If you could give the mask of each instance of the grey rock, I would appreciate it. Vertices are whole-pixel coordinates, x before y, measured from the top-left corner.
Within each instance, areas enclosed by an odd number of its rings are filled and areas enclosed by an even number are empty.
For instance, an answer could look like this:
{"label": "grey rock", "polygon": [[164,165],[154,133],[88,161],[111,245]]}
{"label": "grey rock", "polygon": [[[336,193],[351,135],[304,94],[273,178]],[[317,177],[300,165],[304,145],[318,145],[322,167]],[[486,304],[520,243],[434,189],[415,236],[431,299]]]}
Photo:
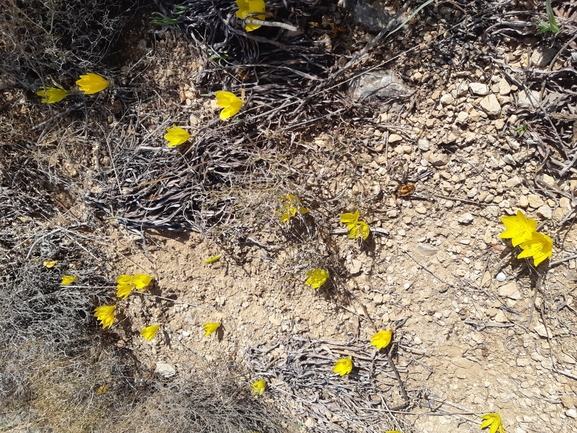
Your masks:
{"label": "grey rock", "polygon": [[375,100],[388,98],[406,96],[412,91],[394,72],[385,70],[375,70],[366,73],[354,79],[350,84],[349,91],[351,97],[357,100]]}
{"label": "grey rock", "polygon": [[352,9],[353,19],[356,23],[367,29],[370,32],[378,33],[387,26],[394,17],[390,13],[385,10],[385,4],[384,0],[359,0],[355,1],[351,0],[342,0],[338,3],[343,3],[348,9]]}
{"label": "grey rock", "polygon": [[450,94],[445,94],[441,96],[440,100],[441,104],[445,106],[453,104],[455,100],[453,96]]}
{"label": "grey rock", "polygon": [[550,63],[557,53],[556,49],[548,47],[537,47],[533,52],[530,59],[532,65],[538,68],[542,68],[546,66]]}
{"label": "grey rock", "polygon": [[458,222],[465,225],[470,224],[474,221],[474,219],[473,215],[469,213],[464,213],[458,220]]}
{"label": "grey rock", "polygon": [[538,105],[541,101],[540,92],[533,90],[523,91],[518,92],[517,99],[517,103],[518,107],[523,108],[532,108]]}

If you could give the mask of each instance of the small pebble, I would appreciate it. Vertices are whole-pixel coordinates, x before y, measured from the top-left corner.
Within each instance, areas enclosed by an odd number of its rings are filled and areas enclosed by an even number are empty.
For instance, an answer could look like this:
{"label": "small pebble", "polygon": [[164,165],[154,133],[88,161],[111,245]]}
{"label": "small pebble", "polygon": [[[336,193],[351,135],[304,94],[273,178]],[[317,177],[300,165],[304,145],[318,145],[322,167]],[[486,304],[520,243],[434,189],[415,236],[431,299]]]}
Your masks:
{"label": "small pebble", "polygon": [[504,282],[506,280],[506,276],[505,273],[501,272],[499,272],[496,277],[497,281],[500,282]]}

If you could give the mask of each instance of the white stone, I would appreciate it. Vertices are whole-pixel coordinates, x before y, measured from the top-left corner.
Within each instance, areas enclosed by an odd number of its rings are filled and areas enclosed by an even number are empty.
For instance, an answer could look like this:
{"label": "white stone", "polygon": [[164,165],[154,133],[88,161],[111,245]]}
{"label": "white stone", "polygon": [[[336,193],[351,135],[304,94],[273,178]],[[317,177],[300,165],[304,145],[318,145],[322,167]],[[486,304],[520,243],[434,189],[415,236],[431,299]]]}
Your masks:
{"label": "white stone", "polygon": [[503,96],[509,95],[511,91],[511,88],[509,84],[505,79],[501,79],[499,83],[499,94]]}
{"label": "white stone", "polygon": [[496,277],[497,281],[500,282],[504,282],[506,280],[506,276],[505,273],[501,272],[499,272]]}
{"label": "white stone", "polygon": [[473,215],[469,213],[466,213],[462,215],[458,220],[459,223],[462,224],[466,225],[471,223],[475,220],[474,219]]}
{"label": "white stone", "polygon": [[541,337],[544,338],[549,337],[547,338],[552,338],[552,335],[549,329],[547,329],[543,324],[539,324],[534,327],[534,331]]}
{"label": "white stone", "polygon": [[577,418],[577,410],[573,408],[572,409],[568,409],[565,413],[568,417],[573,418]]}
{"label": "white stone", "polygon": [[482,96],[488,95],[489,91],[489,87],[485,84],[481,83],[469,83],[469,88],[473,94],[477,95]]}
{"label": "white stone", "polygon": [[549,219],[552,217],[552,212],[551,208],[547,205],[546,204],[544,205],[539,207],[536,212],[544,218]]}
{"label": "white stone", "polygon": [[166,378],[170,378],[176,374],[176,371],[174,367],[169,364],[162,362],[157,362],[156,364],[155,373],[156,373]]}
{"label": "white stone", "polygon": [[450,94],[444,94],[446,95],[442,95],[440,99],[441,104],[445,106],[453,104],[455,100],[453,96]]}
{"label": "white stone", "polygon": [[500,296],[515,300],[520,300],[521,296],[517,282],[513,281],[504,285],[499,288],[499,294]]}
{"label": "white stone", "polygon": [[483,109],[487,114],[492,115],[496,115],[500,114],[501,110],[501,106],[500,106],[499,102],[494,94],[491,94],[486,96],[481,100],[480,104]]}
{"label": "white stone", "polygon": [[402,137],[400,135],[396,134],[391,134],[388,139],[389,143],[394,143],[402,141]]}

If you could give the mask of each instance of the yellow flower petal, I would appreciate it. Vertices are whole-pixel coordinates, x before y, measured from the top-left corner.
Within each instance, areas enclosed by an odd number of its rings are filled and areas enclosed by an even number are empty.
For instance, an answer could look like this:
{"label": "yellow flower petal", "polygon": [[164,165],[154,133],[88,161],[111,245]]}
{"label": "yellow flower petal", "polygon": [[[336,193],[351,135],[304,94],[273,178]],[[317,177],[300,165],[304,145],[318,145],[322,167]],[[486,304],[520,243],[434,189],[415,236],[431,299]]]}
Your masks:
{"label": "yellow flower petal", "polygon": [[42,97],[41,102],[50,104],[58,102],[65,98],[70,92],[64,89],[60,88],[53,87],[41,86],[36,94]]}
{"label": "yellow flower petal", "polygon": [[71,284],[76,281],[77,281],[79,277],[70,275],[65,275],[62,277],[61,284],[63,285],[67,285]]}
{"label": "yellow flower petal", "polygon": [[298,213],[302,215],[310,213],[307,208],[301,206],[300,199],[293,194],[289,194],[281,199],[281,208],[278,213],[282,214],[280,221],[281,223],[285,223],[293,217]]}
{"label": "yellow flower petal", "polygon": [[103,328],[104,329],[111,327],[115,321],[114,314],[117,305],[112,305],[110,306],[101,306],[96,308],[94,316],[96,316],[97,320],[100,321]]}
{"label": "yellow flower petal", "polygon": [[266,388],[266,382],[263,378],[262,380],[255,381],[252,385],[253,388],[253,392],[258,394],[261,395],[263,394]]}
{"label": "yellow flower petal", "polygon": [[512,239],[512,244],[514,247],[526,241],[531,239],[536,230],[537,221],[531,218],[527,218],[521,210],[518,210],[516,216],[504,216],[500,219],[507,229],[498,236],[505,239]]}
{"label": "yellow flower petal", "polygon": [[212,333],[216,332],[219,327],[220,327],[220,323],[216,322],[212,322],[214,323],[206,323],[203,325],[203,329],[205,332],[204,336],[210,336]]}
{"label": "yellow flower petal", "polygon": [[365,221],[359,221],[354,224],[348,225],[349,232],[348,237],[352,239],[361,238],[365,240],[369,237],[370,233],[370,227]]}
{"label": "yellow flower petal", "polygon": [[335,364],[333,371],[333,372],[341,375],[342,376],[348,374],[352,371],[353,367],[352,357],[349,356],[348,358],[342,358],[338,360]]}
{"label": "yellow flower petal", "polygon": [[123,274],[116,279],[117,284],[120,285],[133,285],[133,278],[135,278],[131,275]]}
{"label": "yellow flower petal", "polygon": [[[265,11],[266,7],[264,0],[236,0],[236,3],[239,8],[236,12],[236,16],[241,19],[243,19],[252,14],[258,14],[255,16],[248,17],[248,19],[253,18],[261,21],[266,19]],[[253,31],[261,27],[261,24],[246,24],[244,29],[248,32]]]}
{"label": "yellow flower petal", "polygon": [[353,213],[345,213],[340,215],[340,222],[347,225],[348,226],[357,223],[360,216],[360,214],[359,210],[357,210]]}
{"label": "yellow flower petal", "polygon": [[117,297],[124,299],[130,295],[134,287],[133,285],[118,285],[117,288]]}
{"label": "yellow flower petal", "polygon": [[89,73],[80,76],[80,79],[75,82],[79,87],[82,92],[88,95],[97,93],[107,88],[110,83],[105,79],[97,74],[89,72]]}
{"label": "yellow flower petal", "polygon": [[149,275],[145,274],[135,274],[133,278],[133,283],[136,289],[139,290],[143,290],[147,287],[148,287],[151,282],[153,279],[153,277]]}
{"label": "yellow flower petal", "polygon": [[60,261],[56,260],[52,260],[50,261],[44,261],[43,264],[46,268],[52,268]]}
{"label": "yellow flower petal", "polygon": [[223,256],[221,255],[216,255],[214,256],[207,258],[209,259],[204,260],[204,264],[211,264],[219,260]]}
{"label": "yellow flower petal", "polygon": [[142,329],[140,333],[143,338],[149,341],[152,341],[156,335],[159,329],[160,325],[156,324],[155,325],[151,325]]}
{"label": "yellow flower petal", "polygon": [[216,91],[215,94],[217,101],[217,106],[224,108],[220,113],[220,119],[223,120],[229,119],[238,113],[243,105],[243,101],[231,92],[225,91]]}
{"label": "yellow flower petal", "polygon": [[386,347],[390,344],[392,337],[394,331],[388,330],[381,330],[372,336],[371,341],[371,345],[376,347],[378,351]]}
{"label": "yellow flower petal", "polygon": [[187,131],[180,127],[174,125],[170,128],[167,128],[167,131],[164,137],[168,142],[168,147],[175,147],[180,145],[184,143],[190,139],[191,135]]}
{"label": "yellow flower petal", "polygon": [[98,387],[97,392],[96,390],[97,395],[102,395],[108,392],[109,386],[107,385],[100,385],[102,386]]}
{"label": "yellow flower petal", "polygon": [[310,286],[313,289],[317,289],[324,285],[328,278],[329,274],[326,270],[317,268],[308,271],[307,274],[308,279],[305,282],[305,284]]}

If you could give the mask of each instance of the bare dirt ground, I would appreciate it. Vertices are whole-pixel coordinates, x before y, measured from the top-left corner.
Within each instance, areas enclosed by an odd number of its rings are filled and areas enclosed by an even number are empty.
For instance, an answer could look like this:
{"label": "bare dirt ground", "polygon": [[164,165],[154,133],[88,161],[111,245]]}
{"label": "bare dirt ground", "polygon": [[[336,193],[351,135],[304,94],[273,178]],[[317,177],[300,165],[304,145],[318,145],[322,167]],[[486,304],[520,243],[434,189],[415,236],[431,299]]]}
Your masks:
{"label": "bare dirt ground", "polygon": [[[267,182],[257,182],[260,173],[252,173],[251,182],[217,192],[236,203],[238,211],[228,226],[176,234],[165,231],[130,232],[113,217],[99,219],[111,282],[120,274],[145,272],[155,277],[154,286],[145,294],[136,293],[119,302],[117,324],[104,333],[121,349],[130,349],[148,376],[184,377],[194,373],[199,358],[209,363],[223,360],[246,367],[246,384],[263,377],[269,385],[261,401],[284,410],[296,419],[295,431],[385,431],[395,428],[407,433],[478,432],[482,413],[499,412],[507,433],[573,432],[577,423],[576,265],[577,231],[574,225],[576,170],[571,167],[576,135],[575,107],[563,105],[566,97],[547,88],[529,90],[527,83],[540,72],[574,68],[574,64],[551,64],[555,53],[534,34],[503,38],[499,46],[465,38],[458,43],[450,30],[460,15],[459,8],[439,7],[431,17],[410,23],[423,31],[400,42],[403,46],[380,50],[368,64],[395,72],[410,91],[410,96],[370,103],[371,120],[352,118],[300,134],[263,133],[286,144],[286,155],[259,155],[278,170]],[[186,34],[163,30],[126,37],[131,49],[114,85],[127,89],[133,81],[153,84],[157,97],[145,99],[131,107],[134,122],[126,129],[113,101],[106,121],[113,146],[168,153],[161,135],[173,123],[190,126],[193,135],[216,126],[218,114],[211,96],[195,86],[195,76],[202,72],[202,62]],[[106,143],[91,144],[89,135],[68,144],[68,129],[64,137],[57,131],[39,137],[37,157],[74,185],[56,195],[63,212],[56,225],[94,221],[93,197],[109,187],[98,173],[106,173],[113,184],[119,170],[107,152]],[[499,216],[513,215],[519,208],[542,224],[540,230],[555,239],[553,258],[535,269],[530,262],[516,259],[509,241],[498,238],[503,228]],[[374,231],[366,242],[346,238],[338,214],[358,210]],[[282,225],[277,211],[283,195],[297,194],[311,214]],[[394,329],[393,370],[384,354],[377,355],[368,341],[379,329]],[[331,269],[330,281],[317,291],[305,285],[306,271],[317,266]],[[335,360],[351,355],[357,369],[343,379],[331,373]],[[138,331],[151,323],[161,323],[161,330],[151,344],[141,339]],[[366,45],[375,35],[351,35],[351,54]],[[222,323],[219,333],[205,337],[201,326],[209,321]],[[73,150],[72,143],[93,146],[91,153]],[[25,107],[26,101],[13,94],[12,105]],[[222,255],[216,263],[204,264],[205,258]],[[553,130],[562,132],[556,137],[543,138]],[[318,380],[328,383],[325,395]]]}

